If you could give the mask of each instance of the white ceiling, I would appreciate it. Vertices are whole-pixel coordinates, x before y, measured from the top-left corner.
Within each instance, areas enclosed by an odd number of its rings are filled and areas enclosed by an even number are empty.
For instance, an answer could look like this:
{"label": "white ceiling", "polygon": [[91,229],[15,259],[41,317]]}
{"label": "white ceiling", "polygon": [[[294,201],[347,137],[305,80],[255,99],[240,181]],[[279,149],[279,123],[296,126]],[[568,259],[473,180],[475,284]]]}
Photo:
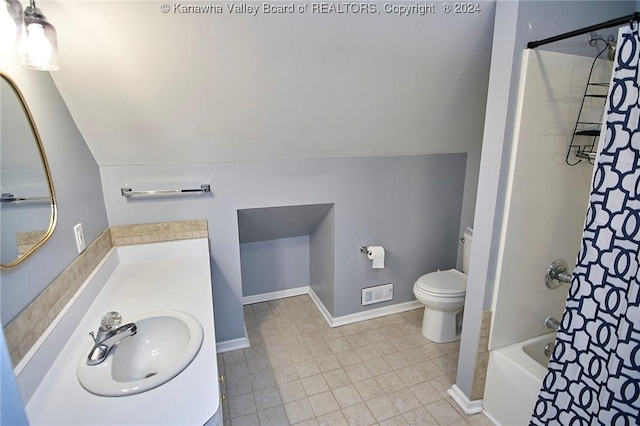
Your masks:
{"label": "white ceiling", "polygon": [[[482,138],[491,50],[495,1],[481,3],[482,12],[474,14],[444,14],[435,1],[436,13],[423,16],[399,16],[383,12],[384,2],[375,3],[380,14],[286,14],[230,15],[225,5],[241,1],[213,2],[224,7],[222,14],[197,14],[161,13],[159,1],[74,1],[56,0],[37,3],[58,30],[61,70],[51,74],[99,165],[165,164],[396,155],[466,152]],[[211,2],[186,1],[181,4],[207,4]],[[171,8],[178,2],[167,1]]]}

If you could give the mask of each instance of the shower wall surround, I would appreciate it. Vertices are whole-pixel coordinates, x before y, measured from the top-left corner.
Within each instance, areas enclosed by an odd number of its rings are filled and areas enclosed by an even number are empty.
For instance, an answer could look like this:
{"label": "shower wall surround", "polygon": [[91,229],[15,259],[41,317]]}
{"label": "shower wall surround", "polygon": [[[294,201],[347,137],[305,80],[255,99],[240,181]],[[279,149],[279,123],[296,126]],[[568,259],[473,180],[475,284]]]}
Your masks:
{"label": "shower wall surround", "polygon": [[[503,242],[498,262],[497,281],[494,298],[494,318],[489,346],[493,350],[549,332],[544,323],[547,316],[560,318],[564,308],[568,285],[551,291],[544,284],[545,272],[551,262],[559,258],[566,259],[572,272],[576,260],[586,213],[593,167],[587,161],[573,167],[566,165],[564,161],[593,58],[545,51],[526,51],[523,64],[525,72],[521,100],[522,105],[519,120],[519,133],[515,135],[514,148],[511,165],[512,174],[507,193]],[[600,60],[594,68],[593,81],[608,83],[611,73],[611,62]]]}
{"label": "shower wall surround", "polygon": [[65,306],[77,292],[80,287],[113,246],[126,245],[207,237],[208,233],[206,220],[187,220],[170,222],[117,226],[108,228],[92,243],[34,300],[8,324],[4,328],[7,344],[14,366],[18,364]]}

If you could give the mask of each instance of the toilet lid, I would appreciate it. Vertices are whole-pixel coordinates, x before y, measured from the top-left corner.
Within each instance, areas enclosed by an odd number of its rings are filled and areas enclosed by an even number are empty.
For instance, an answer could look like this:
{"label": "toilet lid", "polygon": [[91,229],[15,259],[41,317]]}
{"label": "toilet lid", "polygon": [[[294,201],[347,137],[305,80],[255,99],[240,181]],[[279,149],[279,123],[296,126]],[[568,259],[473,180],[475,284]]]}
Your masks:
{"label": "toilet lid", "polygon": [[467,282],[467,275],[455,269],[450,269],[445,271],[439,271],[423,275],[417,280],[416,285],[424,291],[433,293],[448,294],[462,293],[466,292]]}

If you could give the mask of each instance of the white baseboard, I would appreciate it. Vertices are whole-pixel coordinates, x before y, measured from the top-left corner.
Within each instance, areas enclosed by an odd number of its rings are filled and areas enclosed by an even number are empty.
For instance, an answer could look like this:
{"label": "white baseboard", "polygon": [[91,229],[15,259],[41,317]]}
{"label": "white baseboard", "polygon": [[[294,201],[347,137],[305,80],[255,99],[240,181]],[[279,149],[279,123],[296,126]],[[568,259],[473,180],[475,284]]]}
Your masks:
{"label": "white baseboard", "polygon": [[308,294],[310,287],[308,286],[303,286],[296,288],[278,291],[256,295],[254,295],[243,297],[242,301],[243,305],[251,304],[279,299],[307,294]]}
{"label": "white baseboard", "polygon": [[386,306],[365,311],[333,318],[333,322],[331,326],[335,327],[372,319],[417,309],[425,307],[418,301],[416,300],[397,304]]}
{"label": "white baseboard", "polygon": [[327,322],[329,326],[333,327],[332,322],[333,324],[333,318],[332,316],[320,299],[311,287],[309,287],[309,293],[308,291],[309,296],[316,306],[324,318]]}
{"label": "white baseboard", "polygon": [[222,353],[242,349],[250,347],[250,344],[246,327],[245,325],[244,332],[245,336],[241,338],[228,340],[220,342],[216,342],[216,353]]}
{"label": "white baseboard", "polygon": [[309,288],[309,295],[331,328],[332,327],[336,327],[376,318],[408,311],[425,307],[420,302],[416,300],[377,308],[357,313],[337,317],[333,317],[313,290],[312,288]]}
{"label": "white baseboard", "polygon": [[452,398],[462,409],[466,414],[475,414],[479,413],[483,411],[483,404],[482,399],[476,400],[470,400],[455,383],[447,392]]}

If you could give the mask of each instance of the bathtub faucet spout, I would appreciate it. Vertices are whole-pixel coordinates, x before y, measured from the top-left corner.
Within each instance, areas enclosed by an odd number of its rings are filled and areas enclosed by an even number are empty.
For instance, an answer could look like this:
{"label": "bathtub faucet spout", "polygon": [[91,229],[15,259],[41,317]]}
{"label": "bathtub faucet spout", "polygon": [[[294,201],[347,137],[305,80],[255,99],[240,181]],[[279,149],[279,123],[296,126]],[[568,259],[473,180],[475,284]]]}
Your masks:
{"label": "bathtub faucet spout", "polygon": [[546,327],[555,331],[559,331],[560,327],[560,322],[556,319],[550,316],[551,317],[547,317],[545,321],[545,325]]}

